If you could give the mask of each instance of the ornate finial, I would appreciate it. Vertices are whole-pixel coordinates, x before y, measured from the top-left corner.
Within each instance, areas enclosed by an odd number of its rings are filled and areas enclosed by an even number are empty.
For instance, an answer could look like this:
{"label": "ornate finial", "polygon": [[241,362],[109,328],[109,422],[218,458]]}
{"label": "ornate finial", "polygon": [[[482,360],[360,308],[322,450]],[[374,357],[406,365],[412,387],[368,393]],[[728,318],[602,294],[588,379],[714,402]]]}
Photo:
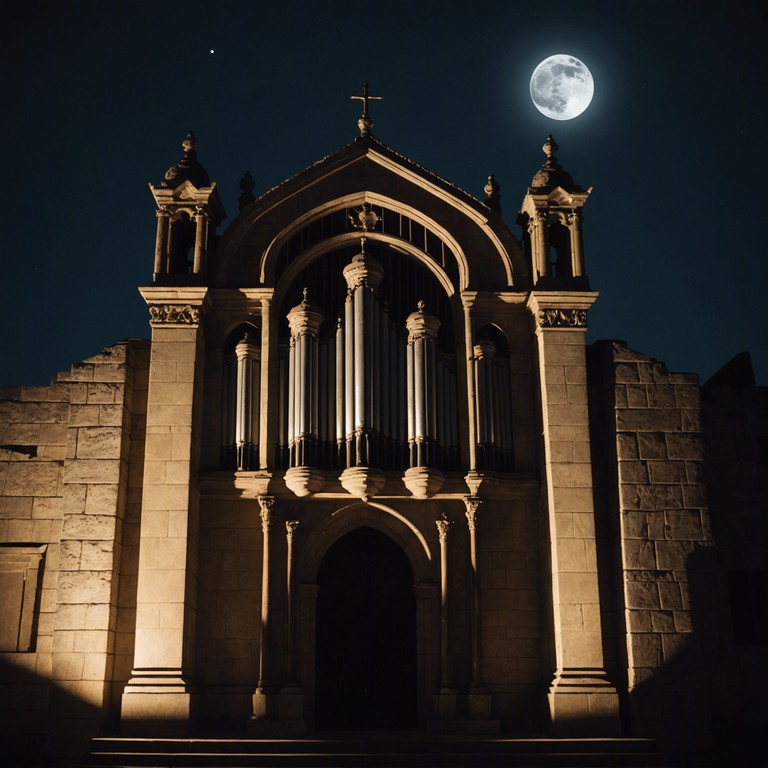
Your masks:
{"label": "ornate finial", "polygon": [[558,151],[559,147],[556,143],[551,133],[547,138],[542,148],[542,149],[547,156],[548,160],[556,161],[555,153]]}
{"label": "ornate finial", "polygon": [[484,191],[486,195],[485,204],[490,208],[496,210],[500,209],[500,186],[496,180],[494,175],[490,174],[484,187]]}
{"label": "ornate finial", "polygon": [[363,112],[358,121],[358,126],[360,133],[360,137],[372,135],[371,130],[374,124],[368,113],[368,100],[382,100],[383,97],[375,96],[370,96],[368,90],[368,83],[366,82],[363,87],[363,96],[351,96],[350,98],[354,100],[361,100],[363,103]]}
{"label": "ornate finial", "polygon": [[423,313],[424,311],[425,305],[424,301],[420,299],[417,303],[417,306],[418,312]]}
{"label": "ornate finial", "polygon": [[255,200],[253,193],[255,186],[255,182],[249,170],[247,171],[238,184],[242,192],[239,198],[239,209],[242,210],[247,205]]}
{"label": "ornate finial", "polygon": [[182,147],[185,153],[185,154],[189,155],[196,152],[198,146],[198,142],[194,133],[194,131],[190,130],[182,142]]}
{"label": "ornate finial", "polygon": [[207,172],[197,160],[197,154],[198,142],[194,133],[191,129],[183,140],[182,145],[185,154],[178,163],[167,170],[162,181],[158,186],[169,188],[174,188],[180,185],[183,181],[188,180],[198,189],[209,186],[210,182]]}
{"label": "ornate finial", "polygon": [[303,300],[302,298],[302,303],[306,304],[307,302],[308,289],[305,285],[302,292]]}

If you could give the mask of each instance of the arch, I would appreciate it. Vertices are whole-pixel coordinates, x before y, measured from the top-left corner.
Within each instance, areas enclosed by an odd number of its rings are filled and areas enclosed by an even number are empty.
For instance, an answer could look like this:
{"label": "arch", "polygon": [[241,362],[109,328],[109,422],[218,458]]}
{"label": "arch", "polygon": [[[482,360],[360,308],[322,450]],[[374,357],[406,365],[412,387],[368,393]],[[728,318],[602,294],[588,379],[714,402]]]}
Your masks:
{"label": "arch", "polygon": [[[451,292],[456,289],[463,290],[469,286],[469,261],[462,247],[453,235],[440,223],[412,206],[386,196],[371,192],[363,192],[340,197],[316,207],[298,217],[276,235],[262,253],[259,265],[259,281],[266,282],[270,262],[274,260],[282,247],[292,236],[325,216],[347,208],[368,204],[375,205],[395,213],[403,215],[436,234],[450,250],[455,259],[459,275],[459,286],[451,286]],[[511,257],[501,240],[485,223],[478,221],[475,216],[466,216],[473,225],[480,227],[491,242],[502,263],[508,284],[514,285],[514,269]],[[377,235],[395,247],[402,247],[412,255],[421,260],[447,285],[452,285],[446,274],[422,251],[403,238],[382,237],[382,233],[369,232],[367,237],[372,238]],[[359,238],[359,233],[350,232],[343,242]],[[329,247],[338,247],[339,242]]]}
{"label": "arch", "polygon": [[314,530],[304,545],[298,564],[297,571],[298,580],[315,584],[320,564],[327,550],[342,536],[357,528],[367,526],[386,534],[398,544],[408,557],[416,583],[431,582],[435,579],[432,567],[432,554],[424,536],[412,522],[395,510],[382,504],[373,502],[355,502],[339,509]]}
{"label": "arch", "polygon": [[429,714],[429,700],[439,681],[439,654],[438,635],[439,613],[439,588],[429,545],[420,531],[399,512],[382,504],[355,502],[337,510],[310,534],[297,558],[297,637],[302,638],[298,658],[298,670],[308,706],[307,715],[310,723],[314,723],[314,708],[316,685],[316,642],[318,587],[318,576],[323,559],[332,546],[346,534],[361,528],[370,528],[387,536],[400,548],[408,560],[413,576],[416,618],[417,714],[420,727],[424,727]]}

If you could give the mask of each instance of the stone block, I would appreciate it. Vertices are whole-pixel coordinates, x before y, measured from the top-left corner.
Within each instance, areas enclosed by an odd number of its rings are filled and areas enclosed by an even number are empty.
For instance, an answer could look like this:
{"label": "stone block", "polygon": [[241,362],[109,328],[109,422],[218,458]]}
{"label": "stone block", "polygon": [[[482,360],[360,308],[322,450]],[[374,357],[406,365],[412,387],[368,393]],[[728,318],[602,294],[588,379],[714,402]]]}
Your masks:
{"label": "stone block", "polygon": [[99,425],[99,405],[85,405],[73,404],[70,408],[69,427],[88,426]]}
{"label": "stone block", "polygon": [[666,435],[669,459],[691,459],[702,460],[704,457],[704,448],[703,441],[700,435],[692,434],[673,434]]}
{"label": "stone block", "polygon": [[80,561],[82,546],[82,542],[78,540],[63,540],[60,545],[60,560],[59,562],[61,571],[76,571],[80,569]]}
{"label": "stone block", "polygon": [[659,591],[661,608],[665,610],[680,610],[684,608],[681,590],[681,585],[675,582],[659,582],[658,587]]}
{"label": "stone block", "polygon": [[702,516],[700,510],[694,509],[685,509],[681,510],[667,510],[665,514],[667,538],[671,540],[703,540],[706,538],[704,534],[702,522]]}
{"label": "stone block", "polygon": [[645,384],[628,384],[626,387],[627,403],[628,407],[634,409],[648,407],[648,397]]}
{"label": "stone block", "polygon": [[58,608],[55,614],[55,626],[56,630],[76,630],[85,629],[88,606],[84,604],[61,604]]}
{"label": "stone block", "polygon": [[87,399],[88,404],[109,404],[123,401],[124,385],[119,383],[111,383],[95,382],[88,384]]}
{"label": "stone block", "polygon": [[702,508],[706,508],[708,504],[707,498],[706,487],[703,485],[698,485],[688,484],[683,487],[683,498],[685,507]]}
{"label": "stone block", "polygon": [[117,427],[92,427],[78,429],[76,458],[83,459],[105,459],[120,458],[122,443],[122,430]]}
{"label": "stone block", "polygon": [[656,568],[656,551],[653,542],[638,540],[625,540],[622,544],[624,552],[625,567],[629,569],[647,569],[651,570]]}
{"label": "stone block", "polygon": [[63,525],[62,536],[67,539],[110,540],[115,536],[116,517],[106,515],[90,515],[76,514],[66,516]]}
{"label": "stone block", "polygon": [[643,461],[619,461],[618,468],[619,482],[624,483],[638,483],[643,484],[648,482],[648,472],[647,463]]}
{"label": "stone block", "polygon": [[0,518],[9,519],[21,519],[32,518],[33,514],[33,503],[34,499],[30,496],[26,497],[22,496],[14,497],[0,497]]}
{"label": "stone block", "polygon": [[84,510],[86,514],[115,514],[118,504],[119,484],[100,484],[88,486]]}
{"label": "stone block", "polygon": [[676,461],[669,460],[665,461],[648,461],[648,468],[651,482],[655,484],[663,484],[686,483],[687,477],[685,463],[681,461]]}
{"label": "stone block", "polygon": [[619,460],[631,460],[639,458],[638,435],[634,433],[619,433],[617,436],[617,452]]}
{"label": "stone block", "polygon": [[627,608],[633,609],[656,610],[660,608],[660,600],[659,591],[656,583],[651,581],[628,581],[625,586],[627,604]]}
{"label": "stone block", "polygon": [[699,390],[698,386],[682,385],[675,385],[676,403],[679,408],[697,410],[699,410],[701,405]]}
{"label": "stone block", "polygon": [[111,596],[111,573],[101,571],[95,572],[81,571],[79,572],[61,572],[59,580],[59,602],[63,604],[74,604],[109,603]]}
{"label": "stone block", "polygon": [[681,410],[681,427],[683,432],[691,432],[698,433],[702,432],[702,424],[701,413],[697,410]]}
{"label": "stone block", "polygon": [[639,374],[636,364],[628,363],[621,363],[615,366],[615,379],[617,383],[632,383],[639,382]]}
{"label": "stone block", "polygon": [[633,634],[629,644],[631,656],[630,662],[630,666],[635,667],[643,667],[658,668],[662,662],[662,644],[660,635],[649,633],[643,633],[641,634]]}
{"label": "stone block", "polygon": [[675,628],[674,615],[672,611],[658,610],[652,612],[651,617],[652,628],[654,632],[665,633],[674,632]]}
{"label": "stone block", "polygon": [[658,568],[665,569],[685,570],[688,559],[693,551],[694,547],[693,542],[685,541],[660,541],[655,543],[656,549]]}
{"label": "stone block", "polygon": [[82,541],[81,570],[94,571],[111,571],[114,566],[114,541]]}
{"label": "stone block", "polygon": [[617,431],[657,432],[661,431],[666,432],[679,431],[681,427],[681,412],[676,409],[658,409],[617,409]]}
{"label": "stone block", "polygon": [[5,474],[4,495],[25,497],[34,496],[58,496],[58,486],[61,467],[60,463],[36,462],[10,462]]}
{"label": "stone block", "polygon": [[667,459],[667,445],[665,433],[659,432],[642,432],[636,435],[638,446],[639,457],[642,459]]}
{"label": "stone block", "polygon": [[101,426],[122,426],[126,413],[124,405],[121,403],[116,404],[102,404],[98,406],[99,410],[98,423]]}
{"label": "stone block", "polygon": [[120,459],[76,459],[65,462],[64,475],[65,483],[97,484],[102,483],[118,483],[120,472]]}
{"label": "stone block", "polygon": [[58,652],[53,654],[52,665],[53,674],[56,681],[75,680],[81,680],[85,654],[74,652]]}
{"label": "stone block", "polygon": [[109,604],[104,603],[100,604],[91,604],[87,606],[85,629],[92,630],[100,629],[103,630],[109,628],[111,607]]}
{"label": "stone block", "polygon": [[109,647],[109,632],[106,630],[83,630],[75,632],[74,647],[75,652],[92,653],[106,653]]}

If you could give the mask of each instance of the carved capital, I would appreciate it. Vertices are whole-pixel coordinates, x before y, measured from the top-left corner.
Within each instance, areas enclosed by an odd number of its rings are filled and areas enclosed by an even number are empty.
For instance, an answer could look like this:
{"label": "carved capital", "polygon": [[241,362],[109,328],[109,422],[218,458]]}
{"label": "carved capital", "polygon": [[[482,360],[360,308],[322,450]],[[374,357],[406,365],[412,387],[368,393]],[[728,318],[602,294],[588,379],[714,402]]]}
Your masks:
{"label": "carved capital", "polygon": [[539,310],[537,315],[539,326],[547,328],[561,328],[572,327],[587,328],[587,310],[567,308],[568,309],[546,308]]}
{"label": "carved capital", "polygon": [[304,297],[301,303],[291,309],[286,316],[290,327],[292,341],[297,340],[304,335],[309,335],[314,338],[318,337],[319,330],[324,320],[323,315],[319,312],[318,308],[308,303],[307,298],[307,290],[305,287],[304,292]]}
{"label": "carved capital", "polygon": [[275,500],[273,496],[259,496],[258,501],[260,508],[260,515],[262,523],[262,530],[264,534],[267,534],[271,528],[272,518],[272,512]]}
{"label": "carved capital", "polygon": [[168,218],[172,215],[166,205],[162,205],[156,210],[155,214],[157,218]]}
{"label": "carved capital", "polygon": [[446,544],[449,540],[452,523],[447,520],[437,520],[436,524],[438,531],[439,541],[441,545]]}
{"label": "carved capital", "polygon": [[200,320],[200,310],[190,305],[156,304],[158,305],[149,305],[150,323],[154,325],[164,324],[173,325],[192,325],[199,324]]}
{"label": "carved capital", "polygon": [[196,205],[194,211],[194,216],[197,218],[208,218],[209,214],[206,206],[202,205]]}
{"label": "carved capital", "polygon": [[376,259],[365,253],[359,253],[343,270],[343,275],[347,283],[349,293],[352,293],[358,288],[363,286],[376,292],[383,278],[384,274],[383,269]]}
{"label": "carved capital", "polygon": [[439,328],[441,324],[439,319],[430,314],[424,312],[424,301],[418,301],[418,311],[409,315],[406,321],[406,328],[408,331],[408,338],[407,342],[409,345],[419,339],[433,340],[437,338]]}
{"label": "carved capital", "polygon": [[466,508],[465,513],[470,531],[476,531],[478,522],[478,513],[482,502],[478,497],[472,496],[467,496],[463,498]]}
{"label": "carved capital", "polygon": [[295,532],[300,523],[298,520],[289,520],[285,522],[286,528],[286,537],[289,544],[293,542]]}

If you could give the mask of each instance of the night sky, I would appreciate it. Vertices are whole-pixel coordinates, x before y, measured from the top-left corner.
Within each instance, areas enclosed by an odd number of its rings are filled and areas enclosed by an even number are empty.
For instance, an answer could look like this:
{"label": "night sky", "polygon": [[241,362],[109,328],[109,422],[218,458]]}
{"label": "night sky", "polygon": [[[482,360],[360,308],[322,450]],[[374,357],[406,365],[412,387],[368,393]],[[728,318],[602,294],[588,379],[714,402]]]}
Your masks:
{"label": "night sky", "polygon": [[[595,188],[585,210],[585,257],[592,288],[602,294],[590,314],[589,341],[612,337],[667,363],[671,370],[699,372],[703,381],[740,351],[750,349],[759,384],[768,384],[766,147],[764,3],[756,1],[613,0],[609,2],[425,1],[342,2],[338,0],[229,2],[14,0],[4,6],[2,29],[2,199],[0,384],[43,384],[74,363],[127,336],[149,336],[148,311],[136,288],[151,282],[156,220],[147,181],[157,183],[182,154],[180,140],[193,128],[200,142],[198,157],[219,187],[230,222],[237,216],[238,180],[250,169],[260,194],[356,138],[360,103],[349,100],[367,80],[383,101],[370,104],[377,139],[480,198],[489,172],[500,182],[505,220],[519,238],[516,215],[530,179],[545,159],[540,146],[551,131],[560,147],[557,157],[578,185]],[[590,68],[596,83],[594,100],[584,115],[567,122],[549,120],[536,110],[527,94],[530,75],[539,61],[554,53],[574,54]]]}

